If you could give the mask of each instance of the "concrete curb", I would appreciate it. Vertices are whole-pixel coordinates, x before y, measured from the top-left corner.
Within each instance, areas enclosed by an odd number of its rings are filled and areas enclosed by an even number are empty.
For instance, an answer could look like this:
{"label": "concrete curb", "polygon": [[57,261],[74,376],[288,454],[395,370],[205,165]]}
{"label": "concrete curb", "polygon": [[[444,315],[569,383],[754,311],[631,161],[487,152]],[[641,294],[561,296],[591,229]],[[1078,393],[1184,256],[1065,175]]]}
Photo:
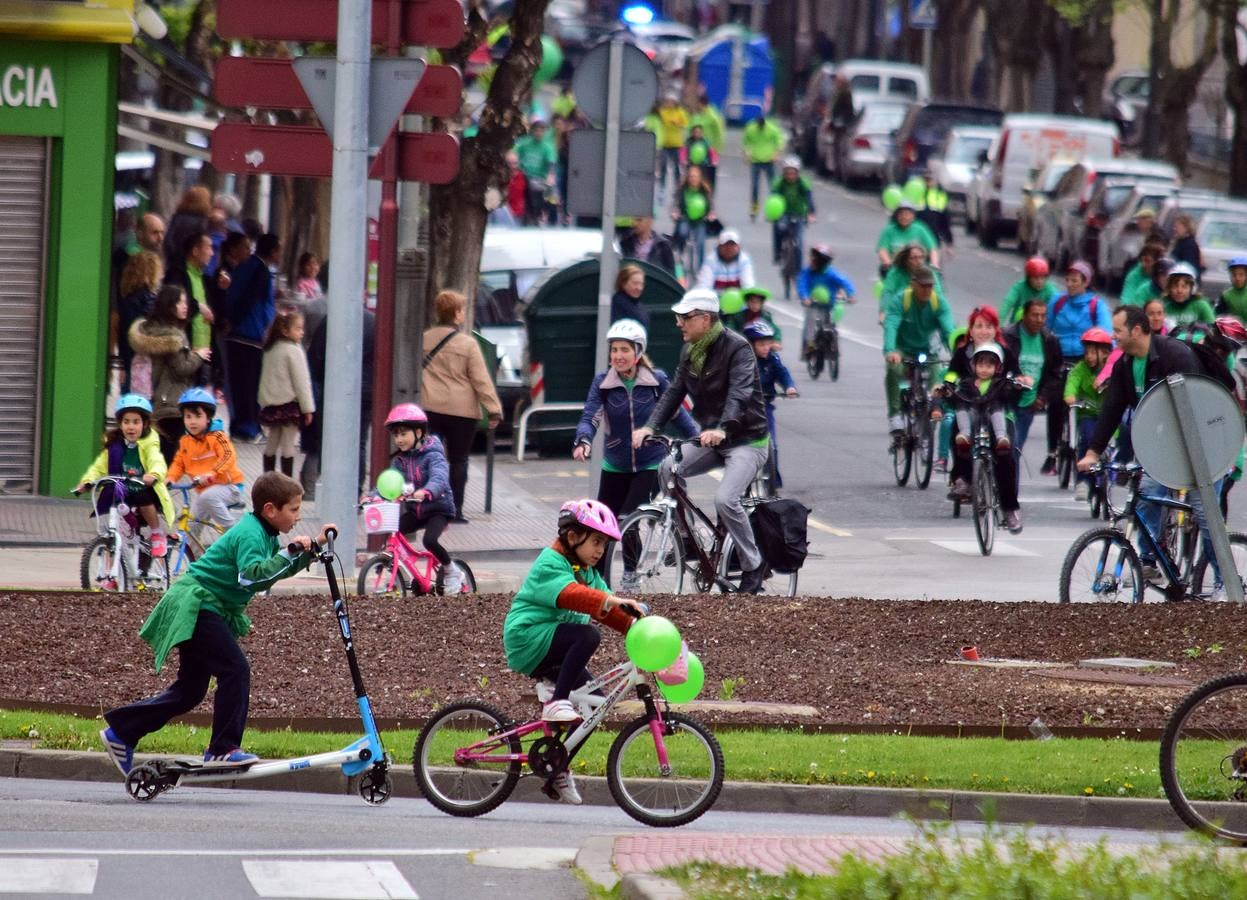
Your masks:
{"label": "concrete curb", "polygon": [[[890,817],[902,814],[930,821],[991,821],[999,823],[1078,827],[1107,827],[1140,830],[1172,830],[1184,827],[1165,800],[916,790],[908,789],[726,782],[713,810],[718,811],[753,812],[870,817]],[[103,752],[0,749],[0,776],[87,781],[118,781],[118,773]],[[219,782],[224,787],[348,794],[356,792],[356,782],[331,769],[314,769],[252,781]],[[604,777],[578,776],[577,781],[586,805],[615,806]],[[400,766],[391,771],[395,796],[414,798],[421,796],[410,766]],[[523,802],[548,802],[536,778],[523,778],[512,797]],[[135,759],[140,762],[163,757],[140,754]]]}
{"label": "concrete curb", "polygon": [[676,882],[651,874],[633,873],[622,877],[621,896],[626,900],[685,900],[688,896]]}

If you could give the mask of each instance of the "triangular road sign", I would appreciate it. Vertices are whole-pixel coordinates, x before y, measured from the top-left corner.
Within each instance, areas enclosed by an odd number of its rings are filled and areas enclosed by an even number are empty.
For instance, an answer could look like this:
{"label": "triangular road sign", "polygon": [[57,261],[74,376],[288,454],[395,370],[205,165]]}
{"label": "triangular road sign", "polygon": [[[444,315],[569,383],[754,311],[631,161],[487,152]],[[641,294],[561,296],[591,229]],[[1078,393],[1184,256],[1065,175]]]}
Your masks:
{"label": "triangular road sign", "polygon": [[[370,65],[368,126],[370,151],[375,153],[385,142],[411,98],[427,66],[424,60],[404,58],[373,59]],[[336,71],[334,58],[303,57],[293,61],[293,67],[308,98],[327,133],[333,138]]]}

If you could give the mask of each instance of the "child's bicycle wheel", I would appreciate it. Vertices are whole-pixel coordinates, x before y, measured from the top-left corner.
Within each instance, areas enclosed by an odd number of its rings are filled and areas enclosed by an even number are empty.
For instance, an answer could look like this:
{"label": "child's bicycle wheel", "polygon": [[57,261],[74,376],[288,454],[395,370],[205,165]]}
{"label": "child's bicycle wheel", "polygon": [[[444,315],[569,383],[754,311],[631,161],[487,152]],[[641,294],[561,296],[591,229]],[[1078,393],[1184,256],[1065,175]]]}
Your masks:
{"label": "child's bicycle wheel", "polygon": [[438,809],[450,815],[461,817],[479,816],[496,808],[509,797],[519,780],[523,764],[515,757],[523,752],[519,737],[503,733],[512,727],[505,714],[493,707],[477,701],[469,700],[453,703],[439,710],[427,722],[415,742],[413,753],[413,768],[421,793]]}
{"label": "child's bicycle wheel", "polygon": [[[458,594],[472,594],[477,592],[477,584],[473,573],[468,563],[459,558],[452,557],[449,565],[458,570],[461,580],[461,585]],[[436,578],[435,593],[441,595],[446,593],[444,585],[446,574],[446,567],[439,567]]]}
{"label": "child's bicycle wheel", "polygon": [[372,596],[391,596],[396,595],[405,596],[411,592],[411,586],[407,575],[402,567],[395,567],[392,555],[388,553],[381,553],[369,558],[361,568],[357,580],[357,594]]}
{"label": "child's bicycle wheel", "polygon": [[84,548],[80,562],[80,580],[83,591],[126,592],[129,588],[126,566],[122,564],[114,566],[115,558],[114,538],[107,536],[98,536]]}

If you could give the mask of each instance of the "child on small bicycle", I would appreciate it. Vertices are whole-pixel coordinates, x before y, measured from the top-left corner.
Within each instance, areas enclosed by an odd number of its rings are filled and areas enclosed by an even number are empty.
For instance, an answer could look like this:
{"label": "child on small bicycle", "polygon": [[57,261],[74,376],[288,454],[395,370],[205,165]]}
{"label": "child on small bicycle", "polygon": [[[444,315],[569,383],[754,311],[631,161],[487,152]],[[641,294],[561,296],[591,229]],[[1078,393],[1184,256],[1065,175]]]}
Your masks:
{"label": "child on small bicycle", "polygon": [[192,387],[183,392],[178,399],[186,432],[180,439],[177,451],[167,473],[167,483],[178,483],[185,475],[196,486],[190,502],[192,518],[218,525],[227,530],[238,521],[236,510],[243,501],[242,485],[244,477],[238,466],[235,450],[220,421],[215,419],[216,401],[211,391],[200,387]]}
{"label": "child on small bicycle", "polygon": [[855,290],[853,282],[831,265],[834,258],[831,248],[826,244],[818,244],[810,248],[809,265],[801,269],[796,284],[799,301],[807,308],[803,330],[802,355],[803,360],[812,349],[811,345],[820,320],[825,323],[833,320],[839,295],[842,291],[848,302],[854,302]]}
{"label": "child on small bicycle", "polygon": [[124,394],[118,398],[114,412],[118,425],[103,436],[103,449],[83,475],[73,491],[80,494],[90,484],[106,476],[128,477],[142,480],[142,485],[131,483],[100,491],[96,515],[106,515],[111,506],[124,501],[141,519],[148,529],[151,557],[162,558],[166,553],[166,527],[174,518],[171,498],[165,483],[166,463],[160,451],[159,435],[152,425],[152,404],[147,398],[136,394]]}
{"label": "child on small bicycle", "polygon": [[[440,537],[455,514],[456,509],[450,482],[450,467],[440,439],[428,433],[428,417],[421,407],[412,403],[400,403],[389,412],[385,423],[397,449],[391,458],[390,468],[399,472],[404,478],[403,509],[399,521],[399,531],[406,536],[423,529],[422,543],[426,550],[436,558],[444,573],[443,589],[446,595],[459,594],[462,588],[462,574],[451,562],[450,555],[440,542]],[[366,495],[361,502],[376,498]]]}
{"label": "child on small bicycle", "polygon": [[[1066,379],[1063,396],[1066,405],[1071,406],[1081,402],[1084,406],[1076,411],[1077,435],[1070,435],[1076,442],[1077,459],[1083,457],[1094,433],[1102,398],[1099,377],[1112,350],[1113,339],[1111,334],[1098,327],[1093,327],[1084,332],[1081,337],[1084,350],[1084,358],[1071,369]],[[1088,473],[1077,472],[1075,499],[1080,501],[1088,499],[1093,477]]]}
{"label": "child on small bicycle", "polygon": [[[310,536],[291,538],[303,550],[294,554],[281,546],[279,535],[289,531],[299,522],[303,490],[298,482],[279,473],[269,471],[255,480],[251,494],[253,510],[216,542],[162,596],[138,633],[153,649],[155,670],[158,674],[171,650],[177,646],[180,662],[176,680],[162,694],[105,712],[106,727],[99,733],[112,760],[124,776],[129,775],[136,745],[143,737],[198,706],[207,693],[211,679],[216,678],[212,733],[203,759],[208,763],[242,764],[258,759],[241,749],[249,699],[250,667],[237,639],[249,633],[250,620],[244,611],[254,595],[307,567],[312,560]],[[323,542],[333,524],[326,524],[317,541]]]}
{"label": "child on small bicycle", "polygon": [[1005,512],[1005,525],[1012,534],[1022,530],[1015,463],[1005,410],[1014,401],[1019,389],[1004,373],[1005,351],[993,341],[976,345],[971,360],[974,375],[960,380],[950,394],[956,410],[958,432],[954,439],[955,452],[963,458],[969,456],[978,422],[975,417],[986,417],[994,445],[994,469],[1001,509]]}
{"label": "child on small bicycle", "polygon": [[[503,642],[509,668],[535,679],[555,682],[548,698],[543,697],[542,717],[546,722],[571,723],[581,718],[569,699],[571,692],[592,680],[587,666],[598,646],[602,635],[592,623],[594,619],[623,634],[629,629],[633,618],[619,607],[628,607],[640,614],[644,609],[634,600],[613,596],[595,567],[611,541],[621,539],[617,519],[607,506],[595,500],[583,499],[565,502],[559,512],[556,542],[541,551],[514,598],[504,622]],[[561,801],[575,805],[582,802],[570,772],[564,770],[551,782]]]}
{"label": "child on small bicycle", "polygon": [[745,306],[739,312],[722,316],[723,325],[743,335],[747,326],[756,321],[763,321],[772,328],[774,340],[778,346],[782,338],[782,330],[776,323],[772,312],[764,305],[773,296],[768,289],[755,285],[740,290]]}
{"label": "child on small bicycle", "polygon": [[782,480],[778,468],[778,450],[774,404],[777,384],[787,397],[794,398],[799,395],[791,374],[783,362],[776,347],[775,331],[765,320],[757,319],[745,326],[743,334],[751,344],[756,357],[772,446],[774,450],[776,487],[782,487]]}

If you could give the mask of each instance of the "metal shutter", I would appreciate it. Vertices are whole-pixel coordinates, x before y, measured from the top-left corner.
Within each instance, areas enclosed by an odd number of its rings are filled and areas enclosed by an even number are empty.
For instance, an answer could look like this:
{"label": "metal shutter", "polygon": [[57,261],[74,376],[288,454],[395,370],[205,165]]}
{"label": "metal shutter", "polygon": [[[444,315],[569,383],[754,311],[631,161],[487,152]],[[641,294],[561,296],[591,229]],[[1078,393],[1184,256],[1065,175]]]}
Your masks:
{"label": "metal shutter", "polygon": [[0,136],[0,493],[30,493],[34,491],[40,406],[41,346],[47,169],[47,139]]}

